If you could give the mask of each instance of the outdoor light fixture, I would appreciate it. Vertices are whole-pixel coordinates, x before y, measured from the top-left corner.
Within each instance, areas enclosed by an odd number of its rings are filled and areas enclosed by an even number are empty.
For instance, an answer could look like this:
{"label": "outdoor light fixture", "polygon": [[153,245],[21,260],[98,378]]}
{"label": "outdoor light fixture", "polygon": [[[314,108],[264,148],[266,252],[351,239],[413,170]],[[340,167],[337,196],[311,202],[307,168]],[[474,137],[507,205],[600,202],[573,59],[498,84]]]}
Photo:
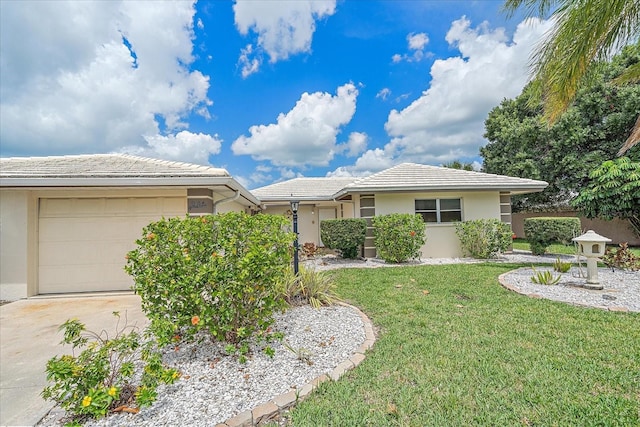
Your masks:
{"label": "outdoor light fixture", "polygon": [[291,207],[291,210],[293,214],[293,231],[295,235],[294,246],[294,273],[297,277],[299,271],[298,248],[298,216],[297,216],[299,205],[299,201],[292,200],[290,203]]}

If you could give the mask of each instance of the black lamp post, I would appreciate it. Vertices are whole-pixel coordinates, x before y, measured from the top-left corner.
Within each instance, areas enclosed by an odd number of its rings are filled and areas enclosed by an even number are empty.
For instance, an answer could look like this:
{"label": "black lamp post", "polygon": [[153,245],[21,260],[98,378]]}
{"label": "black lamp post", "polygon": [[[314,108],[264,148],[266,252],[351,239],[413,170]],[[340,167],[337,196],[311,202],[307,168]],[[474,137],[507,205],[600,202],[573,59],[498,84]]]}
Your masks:
{"label": "black lamp post", "polygon": [[299,205],[299,201],[290,201],[291,209],[293,216],[293,232],[295,233],[294,248],[294,273],[297,277],[299,271],[298,248],[298,214],[297,216]]}

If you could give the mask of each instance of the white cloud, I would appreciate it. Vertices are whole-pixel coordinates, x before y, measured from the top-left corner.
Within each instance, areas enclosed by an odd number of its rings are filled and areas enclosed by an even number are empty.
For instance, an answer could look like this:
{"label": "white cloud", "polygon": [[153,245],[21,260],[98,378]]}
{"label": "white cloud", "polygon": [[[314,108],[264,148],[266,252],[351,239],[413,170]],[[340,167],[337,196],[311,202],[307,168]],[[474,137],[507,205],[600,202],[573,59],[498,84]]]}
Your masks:
{"label": "white cloud", "polygon": [[291,111],[279,115],[276,123],[265,125],[254,125],[249,128],[250,136],[242,136],[234,141],[231,147],[235,155],[250,155],[256,160],[267,160],[277,166],[302,167],[307,165],[316,166],[326,166],[340,148],[336,143],[336,138],[342,126],[349,123],[355,112],[358,91],[352,82],[338,88],[335,96],[325,92],[304,93]]}
{"label": "white cloud", "polygon": [[262,62],[260,57],[251,57],[255,55],[251,44],[248,44],[245,48],[241,49],[241,53],[238,62],[241,66],[242,70],[241,71],[242,77],[245,78],[254,73],[258,71]]}
{"label": "white cloud", "polygon": [[355,157],[364,152],[367,146],[368,137],[367,133],[355,132],[350,133],[348,141],[344,144],[340,145],[338,148],[339,151],[345,150],[348,157]]}
{"label": "white cloud", "polygon": [[391,93],[391,90],[388,88],[383,88],[376,94],[376,98],[381,98],[382,100],[386,100]]}
{"label": "white cloud", "polygon": [[352,176],[356,177],[363,176],[367,176],[379,171],[386,169],[392,166],[396,163],[392,155],[391,157],[388,152],[380,148],[376,148],[365,152],[356,162],[354,165],[340,167],[332,172],[327,173],[327,177],[345,177]]}
{"label": "white cloud", "polygon": [[213,136],[201,133],[196,134],[186,131],[182,131],[174,135],[164,136],[160,135],[146,136],[145,139],[148,145],[146,147],[138,146],[131,146],[123,148],[117,151],[119,152],[155,158],[196,163],[204,165],[209,164],[209,156],[217,154],[220,152],[222,140],[217,135]]}
{"label": "white cloud", "polygon": [[401,111],[391,110],[384,128],[392,139],[383,149],[383,153],[368,151],[357,162],[364,164],[376,165],[379,158],[393,159],[394,163],[408,161],[438,164],[458,159],[477,157],[479,149],[485,142],[482,136],[484,132],[484,122],[490,110],[504,98],[517,96],[528,81],[528,59],[535,45],[551,26],[551,22],[529,19],[519,24],[511,41],[502,28],[491,29],[486,22],[473,29],[469,20],[464,17],[453,22],[446,38],[450,45],[460,51],[459,56],[436,60],[431,69],[432,80],[428,89],[407,107]]}
{"label": "white cloud", "polygon": [[412,33],[407,36],[408,45],[409,49],[422,51],[428,43],[429,39],[426,33],[420,33],[416,34]]}
{"label": "white cloud", "polygon": [[398,63],[405,59],[408,62],[418,62],[427,56],[431,56],[433,55],[424,51],[424,50],[430,39],[426,33],[411,33],[406,37],[409,50],[413,52],[410,54],[394,54],[392,57],[392,63]]}
{"label": "white cloud", "polygon": [[[247,35],[251,31],[257,34],[257,50],[252,54],[257,55],[259,50],[265,52],[269,55],[271,63],[286,59],[295,54],[311,51],[311,41],[316,28],[316,21],[335,13],[336,0],[301,0],[259,1],[237,0],[233,7],[235,15],[235,24],[238,30],[243,35]],[[251,60],[249,69],[253,70],[253,62]],[[258,69],[261,62],[257,63]]]}
{"label": "white cloud", "polygon": [[104,2],[70,2],[41,2],[34,8],[30,2],[2,2],[0,17],[0,49],[2,53],[0,64],[0,110],[2,118],[0,133],[3,154],[53,154],[115,151],[126,146],[147,147],[144,135],[172,134],[187,127],[183,120],[194,111],[207,118],[209,78],[189,68],[192,63],[194,3],[184,1],[155,3],[151,8],[147,3],[114,1]]}

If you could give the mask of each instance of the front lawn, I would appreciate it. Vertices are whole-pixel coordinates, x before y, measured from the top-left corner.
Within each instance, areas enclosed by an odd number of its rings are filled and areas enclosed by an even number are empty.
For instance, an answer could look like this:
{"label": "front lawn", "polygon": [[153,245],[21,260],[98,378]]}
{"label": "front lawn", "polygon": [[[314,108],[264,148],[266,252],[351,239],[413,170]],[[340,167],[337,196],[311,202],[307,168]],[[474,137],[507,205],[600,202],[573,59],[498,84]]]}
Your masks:
{"label": "front lawn", "polygon": [[[560,243],[554,243],[547,248],[546,253],[553,254],[558,254],[575,255],[576,253],[575,244],[564,245]],[[518,238],[513,240],[513,249],[524,250],[530,251],[530,245],[528,241],[524,239]],[[640,256],[640,247],[633,247],[628,249],[636,256]],[[618,245],[607,245],[607,247],[611,247],[613,249],[618,249]]]}
{"label": "front lawn", "polygon": [[295,408],[291,415],[294,426],[572,426],[619,426],[640,425],[640,315],[576,307],[557,302],[530,298],[505,290],[498,284],[497,276],[517,266],[483,264],[361,269],[346,269],[335,272],[341,296],[364,311],[379,330],[377,342],[363,363],[336,382],[323,383],[310,397]]}

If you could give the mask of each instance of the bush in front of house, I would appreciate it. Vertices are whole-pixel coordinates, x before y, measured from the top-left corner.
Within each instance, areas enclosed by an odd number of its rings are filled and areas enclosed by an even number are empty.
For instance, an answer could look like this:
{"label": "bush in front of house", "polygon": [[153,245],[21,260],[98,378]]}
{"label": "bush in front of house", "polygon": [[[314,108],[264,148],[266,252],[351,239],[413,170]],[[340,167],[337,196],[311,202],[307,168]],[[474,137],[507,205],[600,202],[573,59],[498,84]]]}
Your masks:
{"label": "bush in front of house", "polygon": [[512,233],[511,226],[496,219],[479,219],[456,223],[456,234],[460,241],[463,252],[468,255],[474,258],[484,259],[493,258],[509,249],[512,239]]}
{"label": "bush in front of house", "polygon": [[[72,355],[55,356],[47,361],[46,370],[48,385],[42,390],[42,397],[55,402],[69,414],[74,421],[103,417],[112,411],[138,412],[139,407],[148,406],[156,400],[156,389],[159,384],[171,384],[180,377],[178,370],[165,367],[162,362],[160,353],[154,347],[152,341],[145,340],[136,327],[128,324],[121,325],[119,312],[113,312],[118,320],[115,333],[110,336],[104,329],[99,333],[87,330],[84,324],[77,319],[69,319],[58,329],[63,332],[62,344],[72,345]],[[136,375],[136,370],[142,370],[142,375]],[[73,422],[64,425],[77,425]]]}
{"label": "bush in front of house", "polygon": [[570,244],[573,238],[578,236],[581,232],[580,219],[575,217],[539,217],[537,218],[528,218],[524,220],[524,226],[525,236],[530,245],[532,254],[537,255],[543,255],[549,245],[555,242],[559,242],[566,245]]}
{"label": "bush in front of house", "polygon": [[376,249],[378,256],[387,262],[399,263],[404,262],[410,259],[416,259],[420,257],[420,249],[426,241],[425,224],[421,215],[395,213],[373,217],[374,235]]}
{"label": "bush in front of house", "polygon": [[290,248],[295,236],[286,230],[288,225],[286,218],[273,215],[248,215],[243,213],[231,212],[211,216],[163,219],[148,225],[143,231],[143,237],[136,242],[138,247],[129,253],[125,269],[134,279],[134,291],[141,296],[143,311],[151,321],[150,326],[160,344],[167,344],[174,339],[191,338],[198,330],[205,330],[214,340],[228,342],[227,350],[240,352],[241,360],[248,351],[248,339],[257,336],[264,336],[273,322],[273,313],[286,306],[278,285],[290,265]]}
{"label": "bush in front of house", "polygon": [[339,250],[343,258],[354,258],[358,257],[360,247],[364,245],[366,233],[367,224],[365,219],[357,218],[343,218],[341,219],[331,219],[321,221],[320,225],[321,239],[324,245],[329,248]]}

